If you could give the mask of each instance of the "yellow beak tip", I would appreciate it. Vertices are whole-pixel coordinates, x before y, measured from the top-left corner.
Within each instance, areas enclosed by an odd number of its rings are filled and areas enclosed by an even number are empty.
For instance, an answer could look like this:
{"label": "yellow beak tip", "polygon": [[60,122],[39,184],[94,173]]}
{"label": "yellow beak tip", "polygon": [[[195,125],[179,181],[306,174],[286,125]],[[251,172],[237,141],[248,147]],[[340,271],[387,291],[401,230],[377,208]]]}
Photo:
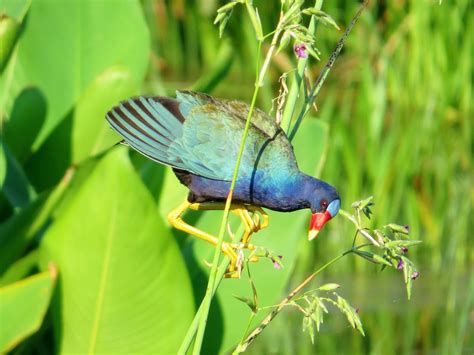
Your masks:
{"label": "yellow beak tip", "polygon": [[316,238],[319,232],[318,230],[312,229],[314,230],[310,230],[308,234],[308,240],[310,241]]}

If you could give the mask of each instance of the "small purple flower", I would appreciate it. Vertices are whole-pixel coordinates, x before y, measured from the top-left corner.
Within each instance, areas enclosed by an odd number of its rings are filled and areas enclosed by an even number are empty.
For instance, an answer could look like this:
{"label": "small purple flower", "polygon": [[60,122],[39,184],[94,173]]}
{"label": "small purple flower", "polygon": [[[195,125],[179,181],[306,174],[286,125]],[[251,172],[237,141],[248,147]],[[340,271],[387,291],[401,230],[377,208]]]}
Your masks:
{"label": "small purple flower", "polygon": [[295,44],[294,47],[294,51],[297,57],[300,58],[308,58],[308,55],[306,51],[306,47],[304,43],[300,43],[302,44]]}
{"label": "small purple flower", "polygon": [[418,271],[414,271],[411,276],[411,279],[414,280],[415,280],[419,277],[420,273]]}
{"label": "small purple flower", "polygon": [[282,260],[283,256],[279,255],[278,254],[277,258],[271,257],[272,262],[275,269],[281,269],[282,266],[280,262]]}
{"label": "small purple flower", "polygon": [[404,263],[402,259],[400,259],[397,265],[397,269],[400,270],[402,270],[404,267]]}

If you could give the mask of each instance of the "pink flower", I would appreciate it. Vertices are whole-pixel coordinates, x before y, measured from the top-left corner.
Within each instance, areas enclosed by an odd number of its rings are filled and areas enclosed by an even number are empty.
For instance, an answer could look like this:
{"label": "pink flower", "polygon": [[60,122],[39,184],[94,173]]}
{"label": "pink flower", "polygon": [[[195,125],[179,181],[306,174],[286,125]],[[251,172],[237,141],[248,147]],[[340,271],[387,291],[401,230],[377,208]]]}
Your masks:
{"label": "pink flower", "polygon": [[308,58],[308,55],[306,51],[306,47],[304,43],[300,43],[302,44],[295,44],[294,47],[294,51],[297,57],[300,58]]}
{"label": "pink flower", "polygon": [[398,263],[397,268],[398,270],[402,270],[404,267],[404,263],[401,258]]}
{"label": "pink flower", "polygon": [[277,258],[271,257],[271,259],[273,263],[274,268],[277,269],[281,269],[282,265],[280,262],[282,260],[283,256],[279,255],[278,254]]}

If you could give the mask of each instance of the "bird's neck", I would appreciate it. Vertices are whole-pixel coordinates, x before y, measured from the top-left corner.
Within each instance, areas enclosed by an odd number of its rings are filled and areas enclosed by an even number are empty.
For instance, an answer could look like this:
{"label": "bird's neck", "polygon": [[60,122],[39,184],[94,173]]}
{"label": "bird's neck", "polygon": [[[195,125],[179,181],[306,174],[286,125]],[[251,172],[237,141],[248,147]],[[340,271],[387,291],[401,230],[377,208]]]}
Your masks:
{"label": "bird's neck", "polygon": [[312,188],[315,179],[305,174],[299,172],[290,176],[286,176],[284,182],[280,181],[274,185],[266,185],[264,189],[261,190],[262,193],[255,196],[255,201],[264,207],[279,211],[292,211],[311,207],[308,198],[311,194]]}

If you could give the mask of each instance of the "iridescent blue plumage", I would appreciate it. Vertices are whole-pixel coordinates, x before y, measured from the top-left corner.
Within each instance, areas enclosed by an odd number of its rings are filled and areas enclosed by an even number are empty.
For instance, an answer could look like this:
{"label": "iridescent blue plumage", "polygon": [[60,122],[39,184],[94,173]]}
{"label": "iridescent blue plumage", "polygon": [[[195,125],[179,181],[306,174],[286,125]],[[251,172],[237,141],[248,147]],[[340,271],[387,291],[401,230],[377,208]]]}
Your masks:
{"label": "iridescent blue plumage", "polygon": [[[172,167],[181,182],[190,189],[189,200],[193,202],[216,201],[225,200],[228,193],[249,106],[237,101],[222,100],[203,94],[186,91],[178,91],[176,99],[160,97],[139,97],[127,100],[115,107],[107,113],[107,118],[112,128],[122,136],[127,144],[151,159]],[[240,167],[233,200],[278,211],[291,211],[309,207],[313,212],[324,212],[331,201],[340,199],[334,188],[324,182],[302,173],[298,168],[291,144],[285,134],[270,116],[257,109],[253,115]],[[336,214],[339,207],[338,203],[331,206]]]}

